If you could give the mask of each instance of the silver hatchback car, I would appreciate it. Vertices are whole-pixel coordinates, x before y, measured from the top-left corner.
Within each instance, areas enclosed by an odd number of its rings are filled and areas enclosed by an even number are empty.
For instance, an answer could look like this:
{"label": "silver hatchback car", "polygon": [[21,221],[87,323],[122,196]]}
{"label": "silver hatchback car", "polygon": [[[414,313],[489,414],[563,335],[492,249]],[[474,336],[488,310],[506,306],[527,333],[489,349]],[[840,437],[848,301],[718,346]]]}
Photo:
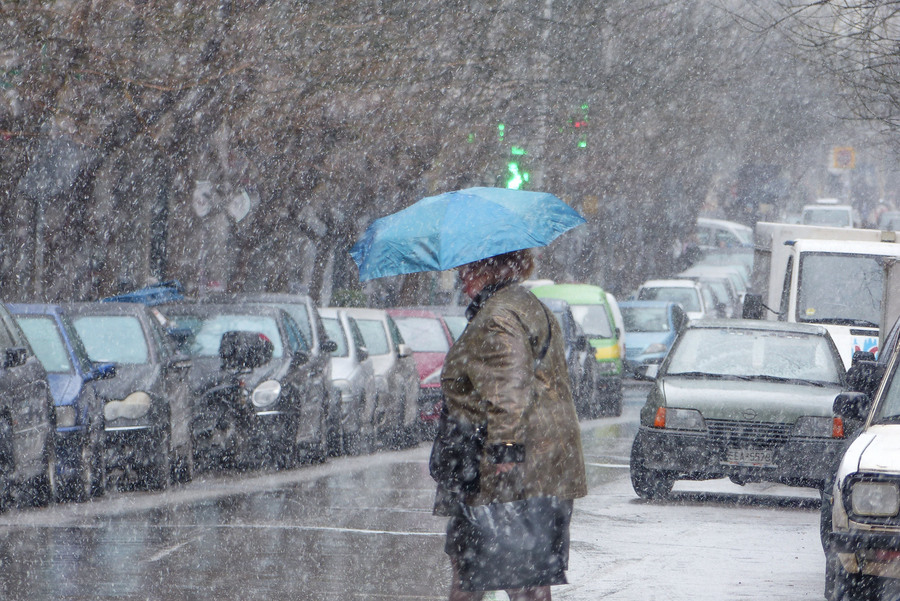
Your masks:
{"label": "silver hatchback car", "polygon": [[419,376],[411,348],[406,344],[394,321],[385,310],[368,308],[348,308],[347,313],[355,319],[363,337],[375,371],[379,402],[375,414],[376,429],[382,442],[391,446],[404,447],[418,442],[419,424],[418,396],[419,392]]}

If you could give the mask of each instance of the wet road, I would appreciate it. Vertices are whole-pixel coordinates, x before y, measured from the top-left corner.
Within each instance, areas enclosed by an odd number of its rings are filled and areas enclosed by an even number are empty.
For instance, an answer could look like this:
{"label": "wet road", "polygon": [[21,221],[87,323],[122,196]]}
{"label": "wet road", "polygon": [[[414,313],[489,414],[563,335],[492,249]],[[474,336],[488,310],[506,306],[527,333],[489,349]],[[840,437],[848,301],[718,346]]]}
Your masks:
{"label": "wet road", "polygon": [[[118,599],[123,600],[265,599],[269,600],[446,599],[450,565],[442,552],[444,520],[430,516],[433,486],[427,472],[428,444],[416,448],[364,457],[342,458],[285,472],[202,475],[193,482],[161,493],[111,493],[95,502],[16,510],[0,514],[0,599],[21,601]],[[739,487],[727,482],[677,483],[672,501],[651,503],[638,500],[628,481],[627,457],[646,387],[628,387],[624,416],[583,423],[583,437],[591,489],[589,497],[576,501],[568,585],[554,588],[554,599],[684,600],[759,599],[775,600],[822,599],[824,559],[818,540],[818,498],[813,490],[763,485]]]}

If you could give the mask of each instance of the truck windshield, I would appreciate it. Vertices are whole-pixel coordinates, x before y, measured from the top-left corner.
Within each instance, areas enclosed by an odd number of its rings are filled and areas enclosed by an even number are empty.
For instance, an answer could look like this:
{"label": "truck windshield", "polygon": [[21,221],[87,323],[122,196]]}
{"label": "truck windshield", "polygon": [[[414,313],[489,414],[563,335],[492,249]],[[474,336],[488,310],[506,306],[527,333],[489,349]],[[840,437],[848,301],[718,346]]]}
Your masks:
{"label": "truck windshield", "polygon": [[800,257],[796,321],[800,322],[878,327],[880,323],[884,276],[879,256],[868,255],[807,252]]}

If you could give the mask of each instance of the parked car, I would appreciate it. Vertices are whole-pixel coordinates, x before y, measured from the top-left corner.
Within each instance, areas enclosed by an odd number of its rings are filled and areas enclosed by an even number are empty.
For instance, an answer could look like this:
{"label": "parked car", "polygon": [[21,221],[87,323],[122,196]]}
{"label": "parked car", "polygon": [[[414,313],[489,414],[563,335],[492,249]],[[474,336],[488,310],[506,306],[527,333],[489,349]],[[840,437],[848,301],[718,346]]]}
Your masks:
{"label": "parked car", "polygon": [[601,401],[596,373],[596,363],[588,339],[580,325],[575,319],[570,306],[566,300],[551,298],[546,298],[541,301],[549,308],[559,322],[564,338],[565,353],[570,379],[570,386],[578,417],[596,417],[602,413]]}
{"label": "parked car", "polygon": [[[204,467],[239,467],[269,463],[282,468],[291,467],[298,461],[322,461],[327,455],[326,404],[310,375],[308,348],[299,326],[284,309],[256,303],[217,303],[195,302],[159,306],[160,310],[183,341],[182,346],[190,355],[193,363],[190,380],[195,405],[191,428],[196,457]],[[242,353],[251,353],[247,360],[242,359]]]}
{"label": "parked car", "polygon": [[58,492],[61,499],[81,502],[104,493],[106,489],[106,455],[104,429],[104,403],[92,382],[115,377],[115,366],[111,363],[93,364],[73,326],[58,304],[7,304],[8,309],[21,328],[46,371],[56,417],[56,452]]}
{"label": "parked car", "polygon": [[661,365],[644,367],[647,377],[656,380],[640,413],[640,426],[632,446],[630,470],[633,489],[642,498],[666,497],[677,479],[701,480],[728,477],[737,484],[761,481],[779,482],[788,485],[824,488],[847,444],[843,420],[832,412],[834,397],[845,389],[843,363],[826,329],[820,326],[750,320],[709,320],[687,323]]}
{"label": "parked car", "polygon": [[341,395],[339,436],[329,441],[329,450],[332,454],[343,453],[354,455],[368,452],[376,441],[375,422],[375,412],[378,402],[374,369],[358,325],[342,308],[325,307],[319,310],[325,333],[336,348],[331,353],[331,366],[332,382]]}
{"label": "parked car", "polygon": [[0,304],[0,399],[0,510],[15,502],[45,505],[57,497],[57,467],[55,447],[55,411],[46,372],[21,329],[4,305]]}
{"label": "parked car", "polygon": [[835,204],[818,203],[805,205],[802,209],[801,216],[801,224],[834,227],[844,227],[849,228],[856,227],[860,224],[860,220],[855,210],[851,205],[841,204]]}
{"label": "parked car", "polygon": [[688,317],[679,304],[668,301],[623,301],[620,305],[625,325],[626,354],[625,365],[627,373],[634,375],[639,366],[662,363],[679,332],[687,323]]}
{"label": "parked car", "polygon": [[418,408],[421,432],[430,431],[438,418],[441,406],[441,398],[440,375],[445,357],[454,339],[443,319],[435,312],[426,309],[405,307],[387,309],[388,314],[393,318],[404,340],[412,349],[419,379]]}
{"label": "parked car", "polygon": [[[856,421],[862,424],[858,434],[844,454],[831,484],[823,493],[820,527],[826,559],[825,598],[832,601],[847,599],[854,601],[881,599],[880,591],[885,579],[900,579],[900,454],[896,453],[900,445],[900,379],[897,375],[900,358],[900,339],[892,334],[879,356],[888,357],[883,366],[883,378],[872,400],[866,393],[844,393],[834,400],[834,412],[847,421]],[[900,329],[894,326],[894,334]]]}
{"label": "parked car", "polygon": [[712,298],[712,310],[709,317],[720,318],[734,318],[739,316],[742,308],[737,292],[734,288],[733,283],[728,277],[720,275],[713,276],[695,275],[677,275],[676,279],[686,279],[699,283],[701,287],[708,289],[707,298]]}
{"label": "parked car", "polygon": [[220,303],[260,303],[278,307],[286,311],[299,327],[306,343],[309,360],[306,367],[309,373],[310,389],[315,391],[314,396],[327,407],[326,424],[329,441],[340,439],[341,423],[341,393],[333,386],[332,361],[331,353],[336,349],[335,341],[328,340],[317,305],[308,294],[298,293],[284,293],[258,292],[237,294],[218,294],[210,296],[207,300]]}
{"label": "parked car", "polygon": [[625,335],[616,324],[616,317],[610,304],[608,294],[601,287],[587,284],[556,284],[532,288],[532,292],[540,299],[558,298],[568,302],[575,318],[583,330],[594,350],[596,376],[603,407],[602,414],[609,415],[622,415],[622,383],[624,374],[623,359],[619,339]]}
{"label": "parked car", "polygon": [[111,477],[128,486],[137,484],[150,489],[165,489],[172,480],[189,481],[193,475],[193,452],[189,426],[192,418],[191,398],[188,380],[191,362],[187,356],[176,352],[167,339],[156,310],[141,304],[126,302],[86,302],[68,305],[64,307],[92,362],[115,364],[116,378],[95,381],[96,390],[104,402],[104,429],[107,452],[106,463]]}
{"label": "parked car", "polygon": [[704,289],[699,283],[686,279],[655,279],[644,282],[639,288],[635,296],[636,300],[670,301],[681,305],[690,319],[697,320],[712,317],[715,300],[708,289]]}
{"label": "parked car", "polygon": [[362,308],[348,308],[346,312],[356,320],[375,370],[379,404],[376,408],[376,428],[381,442],[395,446],[409,446],[419,439],[421,429],[418,403],[419,389],[419,377],[412,349],[405,341],[393,318],[384,309]]}
{"label": "parked car", "polygon": [[885,211],[878,216],[877,229],[881,230],[894,231],[900,230],[900,211]]}
{"label": "parked car", "polygon": [[708,250],[724,248],[745,247],[753,247],[753,229],[741,223],[719,219],[703,217],[697,217],[695,231],[698,245],[701,249]]}

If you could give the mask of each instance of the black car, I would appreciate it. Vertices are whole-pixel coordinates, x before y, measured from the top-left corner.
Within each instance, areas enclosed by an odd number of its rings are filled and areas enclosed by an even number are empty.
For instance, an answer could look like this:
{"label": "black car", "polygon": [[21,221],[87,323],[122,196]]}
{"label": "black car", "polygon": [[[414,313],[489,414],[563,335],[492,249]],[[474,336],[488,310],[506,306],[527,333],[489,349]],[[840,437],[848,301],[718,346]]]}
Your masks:
{"label": "black car", "polygon": [[[284,309],[253,303],[222,303],[186,302],[159,306],[160,310],[170,322],[170,332],[180,340],[183,348],[192,357],[191,385],[195,406],[191,427],[197,459],[205,466],[236,467],[270,462],[279,467],[290,467],[298,460],[321,460],[326,454],[326,403],[321,394],[320,383],[311,377],[309,348],[297,323]],[[271,344],[271,356],[264,361],[241,362],[228,360],[227,344],[236,333],[249,333]]]}
{"label": "black car", "polygon": [[96,389],[104,402],[105,433],[107,452],[106,463],[111,479],[120,479],[129,485],[136,483],[151,489],[164,489],[172,480],[189,481],[193,473],[193,453],[189,425],[192,413],[188,376],[191,365],[189,357],[176,351],[167,337],[155,310],[138,303],[111,302],[69,304],[66,310],[92,361],[96,363],[114,363],[117,377],[95,382]]}
{"label": "black car", "polygon": [[308,294],[258,292],[256,293],[228,294],[215,295],[208,300],[215,302],[259,303],[278,307],[286,311],[293,319],[300,329],[307,347],[309,381],[309,388],[327,407],[327,424],[332,455],[337,453],[336,441],[340,439],[341,425],[341,394],[332,386],[331,353],[337,349],[336,343],[328,338],[316,303]]}
{"label": "black car", "polygon": [[589,342],[582,329],[574,317],[568,302],[562,299],[544,298],[540,300],[551,310],[559,322],[563,333],[565,350],[573,399],[579,416],[589,418],[599,416],[602,412],[600,393],[594,370],[596,363]]}
{"label": "black car", "polygon": [[25,336],[4,305],[0,304],[0,394],[0,510],[17,498],[36,504],[45,504],[56,498],[55,416],[53,402],[45,370],[30,346]]}

